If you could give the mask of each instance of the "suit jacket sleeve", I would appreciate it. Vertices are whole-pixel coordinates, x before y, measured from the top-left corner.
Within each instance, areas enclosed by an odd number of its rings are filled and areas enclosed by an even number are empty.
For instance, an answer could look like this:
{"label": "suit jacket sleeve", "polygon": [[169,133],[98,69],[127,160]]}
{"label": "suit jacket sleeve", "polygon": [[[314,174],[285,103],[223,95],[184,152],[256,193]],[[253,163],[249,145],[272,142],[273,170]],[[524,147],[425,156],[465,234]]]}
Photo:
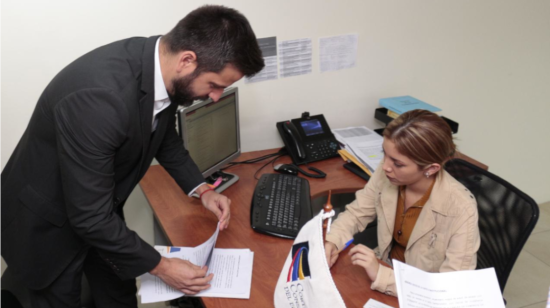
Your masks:
{"label": "suit jacket sleeve", "polygon": [[156,158],[186,194],[205,181],[202,174],[184,146],[182,138],[177,134],[174,123],[170,122],[166,132],[156,155]]}
{"label": "suit jacket sleeve", "polygon": [[121,279],[134,278],[154,268],[160,261],[160,255],[134,232],[127,228],[121,217],[115,213],[115,206],[113,202],[115,185],[115,171],[114,160],[118,146],[125,140],[130,121],[126,107],[112,91],[103,89],[86,89],[71,94],[57,104],[54,111],[56,126],[56,134],[62,181],[68,218],[75,232],[88,243],[95,248]]}

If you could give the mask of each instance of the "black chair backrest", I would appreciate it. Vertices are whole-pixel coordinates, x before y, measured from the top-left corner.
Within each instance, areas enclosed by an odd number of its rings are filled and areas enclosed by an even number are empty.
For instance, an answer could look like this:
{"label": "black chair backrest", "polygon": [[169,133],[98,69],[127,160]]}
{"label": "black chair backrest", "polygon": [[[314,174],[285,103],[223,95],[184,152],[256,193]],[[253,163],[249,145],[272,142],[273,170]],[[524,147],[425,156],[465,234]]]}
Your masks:
{"label": "black chair backrest", "polygon": [[470,190],[476,199],[478,207],[481,244],[477,256],[477,269],[494,267],[502,291],[503,291],[514,264],[529,236],[534,228],[539,216],[539,208],[533,199],[506,181],[491,173],[463,160],[453,158],[445,166],[445,170]]}

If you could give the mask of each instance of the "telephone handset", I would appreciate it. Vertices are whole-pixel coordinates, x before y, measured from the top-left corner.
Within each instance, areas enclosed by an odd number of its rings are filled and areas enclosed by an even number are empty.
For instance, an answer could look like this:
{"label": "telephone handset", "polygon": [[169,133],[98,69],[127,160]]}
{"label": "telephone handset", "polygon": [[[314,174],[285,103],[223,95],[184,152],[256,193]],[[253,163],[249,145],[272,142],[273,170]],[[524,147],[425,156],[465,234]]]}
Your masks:
{"label": "telephone handset", "polygon": [[303,159],[302,160],[306,158],[305,150],[302,145],[303,143],[295,126],[289,121],[285,121],[283,124],[283,127],[285,131],[290,137],[294,146],[294,148],[299,159]]}
{"label": "telephone handset", "polygon": [[293,161],[297,165],[306,164],[306,163],[325,159],[338,156],[339,145],[331,131],[323,115],[310,116],[308,112],[304,112],[301,118],[293,119],[289,121],[278,122],[276,125],[280,135]]}

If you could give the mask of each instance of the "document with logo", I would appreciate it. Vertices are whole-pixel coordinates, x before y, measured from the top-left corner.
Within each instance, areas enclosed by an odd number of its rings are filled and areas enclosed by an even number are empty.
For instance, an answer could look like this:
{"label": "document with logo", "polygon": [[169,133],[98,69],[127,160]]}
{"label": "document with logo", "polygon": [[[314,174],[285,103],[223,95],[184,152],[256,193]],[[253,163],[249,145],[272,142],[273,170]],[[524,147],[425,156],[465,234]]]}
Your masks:
{"label": "document with logo", "polygon": [[456,307],[480,307],[505,308],[495,271],[491,268],[476,270],[459,271],[442,273],[428,273],[394,259],[393,263],[399,303],[399,306],[403,308],[426,308],[435,307],[439,308]]}
{"label": "document with logo", "polygon": [[[163,257],[170,258],[179,258],[190,262],[199,266],[208,266],[208,271],[207,275],[214,273],[210,288],[193,296],[202,297],[249,298],[251,285],[253,257],[255,254],[248,249],[214,249],[219,231],[219,224],[214,234],[204,243],[194,248],[188,247],[155,246],[155,248]],[[194,295],[187,295],[173,288],[156,276],[147,273],[141,276],[141,286],[138,294],[141,295],[141,303],[148,303],[166,301],[185,296],[192,296]]]}
{"label": "document with logo", "polygon": [[319,214],[306,223],[299,232],[289,253],[279,276],[274,293],[274,306],[277,308],[296,308],[317,307],[346,308],[345,304],[333,280],[325,255],[323,237],[323,211],[321,210]]}

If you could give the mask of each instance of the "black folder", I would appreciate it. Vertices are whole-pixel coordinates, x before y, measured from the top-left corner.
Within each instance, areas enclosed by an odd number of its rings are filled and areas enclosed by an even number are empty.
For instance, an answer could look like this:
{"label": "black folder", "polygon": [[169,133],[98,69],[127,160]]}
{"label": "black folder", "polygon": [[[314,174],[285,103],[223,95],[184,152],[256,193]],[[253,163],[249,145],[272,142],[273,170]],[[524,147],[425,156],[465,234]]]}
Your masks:
{"label": "black folder", "polygon": [[358,166],[355,164],[351,162],[344,164],[344,167],[355,174],[356,175],[367,181],[370,179],[370,176],[365,172]]}

